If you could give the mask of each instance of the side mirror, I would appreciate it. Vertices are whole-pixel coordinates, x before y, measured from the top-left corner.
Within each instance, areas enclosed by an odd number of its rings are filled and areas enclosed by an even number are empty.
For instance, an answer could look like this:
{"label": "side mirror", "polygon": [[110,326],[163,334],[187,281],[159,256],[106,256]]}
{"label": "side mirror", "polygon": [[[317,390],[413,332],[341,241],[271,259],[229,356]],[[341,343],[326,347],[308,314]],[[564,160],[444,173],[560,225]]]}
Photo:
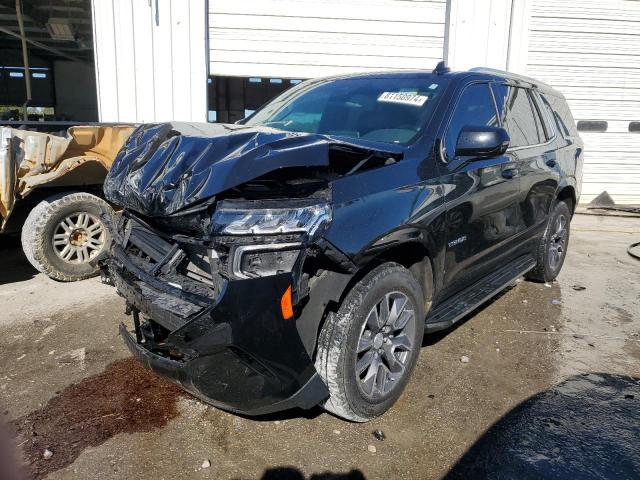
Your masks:
{"label": "side mirror", "polygon": [[509,136],[505,129],[499,127],[487,126],[474,126],[468,125],[463,127],[458,137],[456,145],[455,156],[468,156],[482,158],[489,158],[498,156],[504,154],[509,146],[510,140]]}

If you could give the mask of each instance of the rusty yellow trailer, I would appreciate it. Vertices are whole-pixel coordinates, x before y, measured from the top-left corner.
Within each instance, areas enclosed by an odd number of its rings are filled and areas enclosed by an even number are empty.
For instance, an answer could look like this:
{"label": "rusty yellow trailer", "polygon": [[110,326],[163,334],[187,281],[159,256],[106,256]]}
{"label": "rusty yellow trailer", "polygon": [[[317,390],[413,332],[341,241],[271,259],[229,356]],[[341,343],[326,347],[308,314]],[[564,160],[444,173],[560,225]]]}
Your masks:
{"label": "rusty yellow trailer", "polygon": [[135,127],[130,125],[89,126],[72,126],[63,136],[0,126],[0,233],[21,231],[23,249],[29,261],[40,271],[57,280],[72,281],[94,275],[96,271],[89,261],[102,251],[110,241],[104,218],[112,213],[109,205],[101,198],[103,182],[116,155]]}

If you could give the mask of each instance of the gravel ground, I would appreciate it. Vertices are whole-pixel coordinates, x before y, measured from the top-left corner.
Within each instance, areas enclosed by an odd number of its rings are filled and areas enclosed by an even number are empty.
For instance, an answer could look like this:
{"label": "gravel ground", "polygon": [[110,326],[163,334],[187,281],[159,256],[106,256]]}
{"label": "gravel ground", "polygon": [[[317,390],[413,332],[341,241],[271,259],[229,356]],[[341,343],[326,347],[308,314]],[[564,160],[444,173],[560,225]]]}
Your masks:
{"label": "gravel ground", "polygon": [[[567,260],[558,281],[548,285],[520,282],[470,315],[449,332],[426,337],[414,375],[403,397],[386,415],[368,424],[347,423],[318,410],[288,412],[263,418],[243,418],[207,406],[139,367],[129,356],[117,334],[117,323],[124,319],[122,299],[96,279],[70,284],[53,282],[29,267],[15,240],[3,238],[0,251],[0,417],[15,434],[27,477],[56,479],[113,478],[319,479],[439,478],[460,475],[485,436],[531,397],[555,398],[557,385],[576,385],[575,376],[595,372],[617,378],[621,376],[637,384],[640,373],[640,263],[626,254],[627,245],[640,239],[640,218],[577,215],[572,224],[572,237]],[[636,404],[629,411],[640,412],[640,398],[628,393],[623,397]],[[562,465],[562,444],[552,451]],[[373,430],[383,430],[384,441],[374,438]]]}

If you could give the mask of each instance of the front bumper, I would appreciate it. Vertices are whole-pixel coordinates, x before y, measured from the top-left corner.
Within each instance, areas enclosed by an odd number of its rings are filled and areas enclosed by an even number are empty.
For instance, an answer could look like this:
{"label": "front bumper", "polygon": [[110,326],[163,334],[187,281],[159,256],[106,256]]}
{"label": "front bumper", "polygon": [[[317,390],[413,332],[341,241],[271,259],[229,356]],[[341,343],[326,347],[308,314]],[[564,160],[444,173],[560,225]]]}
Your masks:
{"label": "front bumper", "polygon": [[[316,405],[328,396],[328,389],[319,376],[299,334],[295,318],[283,320],[280,308],[280,299],[293,280],[291,274],[287,273],[267,277],[226,282],[215,300],[200,298],[193,302],[184,301],[185,293],[163,282],[131,261],[121,245],[114,244],[110,258],[103,263],[103,268],[134,313],[159,324],[169,333],[159,343],[137,331],[139,338],[134,337],[123,323],[120,327],[120,332],[129,350],[148,368],[176,383],[191,393],[209,403],[223,409],[249,415],[259,415],[296,407],[307,409]],[[199,303],[201,307],[190,313],[183,306]]]}

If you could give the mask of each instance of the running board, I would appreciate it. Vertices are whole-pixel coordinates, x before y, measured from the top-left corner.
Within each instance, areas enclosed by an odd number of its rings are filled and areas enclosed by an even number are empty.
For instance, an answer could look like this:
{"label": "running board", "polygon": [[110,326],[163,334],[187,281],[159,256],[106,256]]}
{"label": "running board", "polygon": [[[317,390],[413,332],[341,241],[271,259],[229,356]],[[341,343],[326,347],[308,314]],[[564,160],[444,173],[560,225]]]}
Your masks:
{"label": "running board", "polygon": [[428,314],[425,325],[425,332],[428,333],[448,328],[467,314],[494,296],[518,278],[536,266],[536,262],[532,256],[523,256],[499,269],[445,301]]}

